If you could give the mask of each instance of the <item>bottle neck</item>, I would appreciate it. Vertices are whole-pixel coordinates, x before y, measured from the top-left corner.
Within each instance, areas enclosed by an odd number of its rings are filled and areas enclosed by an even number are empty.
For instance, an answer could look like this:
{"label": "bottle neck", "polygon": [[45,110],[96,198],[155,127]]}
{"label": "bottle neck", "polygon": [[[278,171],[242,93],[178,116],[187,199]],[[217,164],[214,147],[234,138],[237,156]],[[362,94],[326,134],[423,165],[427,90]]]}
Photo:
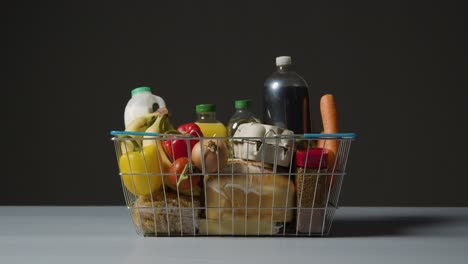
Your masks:
{"label": "bottle neck", "polygon": [[290,65],[279,65],[281,66],[277,66],[277,70],[283,72],[288,71],[290,67]]}
{"label": "bottle neck", "polygon": [[200,121],[216,121],[216,112],[205,112],[201,113],[197,113],[197,119]]}
{"label": "bottle neck", "polygon": [[242,108],[240,109],[236,109],[236,114],[252,114],[249,108]]}

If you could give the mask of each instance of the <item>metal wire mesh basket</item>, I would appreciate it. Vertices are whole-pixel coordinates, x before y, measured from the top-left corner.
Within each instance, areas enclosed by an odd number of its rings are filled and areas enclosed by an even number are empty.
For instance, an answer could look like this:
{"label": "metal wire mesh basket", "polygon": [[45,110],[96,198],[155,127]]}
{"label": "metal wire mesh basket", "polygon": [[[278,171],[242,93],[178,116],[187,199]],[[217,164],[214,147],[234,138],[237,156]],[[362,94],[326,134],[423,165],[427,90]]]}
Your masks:
{"label": "metal wire mesh basket", "polygon": [[[325,236],[329,234],[338,202],[351,144],[355,137],[354,133],[326,134],[310,134],[251,138],[229,137],[197,138],[180,135],[162,135],[152,133],[112,131],[119,170],[124,196],[129,213],[138,234],[146,236]],[[196,166],[192,160],[191,145],[193,140],[205,141],[222,142],[227,146],[229,159],[224,166],[217,151],[215,158],[216,170],[208,172],[206,161],[201,158],[201,166]],[[186,184],[183,186],[173,182],[180,180],[181,174],[173,171],[164,160],[176,160],[175,156],[169,158],[163,148],[169,147],[174,155],[175,140],[182,141],[187,147]],[[336,153],[330,153],[325,146],[331,143],[337,146]]]}

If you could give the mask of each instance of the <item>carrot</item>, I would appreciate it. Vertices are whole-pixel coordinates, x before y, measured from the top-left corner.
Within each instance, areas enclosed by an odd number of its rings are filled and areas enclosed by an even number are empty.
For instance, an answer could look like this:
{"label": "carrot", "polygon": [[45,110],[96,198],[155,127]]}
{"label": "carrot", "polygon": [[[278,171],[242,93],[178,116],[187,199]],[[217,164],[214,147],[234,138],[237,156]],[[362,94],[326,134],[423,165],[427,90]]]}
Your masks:
{"label": "carrot", "polygon": [[324,133],[338,133],[339,129],[338,128],[338,113],[337,113],[335,101],[333,95],[329,94],[328,94],[321,96],[320,105],[320,109],[322,118]]}
{"label": "carrot", "polygon": [[[316,143],[316,147],[321,148],[325,148],[325,140],[322,139],[318,139]],[[320,133],[321,134],[325,133],[324,132],[323,129]]]}
{"label": "carrot", "polygon": [[[321,97],[320,102],[320,110],[322,119],[323,127],[323,133],[329,134],[330,133],[339,133],[338,115],[334,98],[332,94],[326,94]],[[317,141],[317,147],[326,148],[328,151],[328,168],[330,171],[334,170],[335,160],[339,145],[339,140],[326,140],[322,139]],[[333,179],[330,180],[333,182]]]}

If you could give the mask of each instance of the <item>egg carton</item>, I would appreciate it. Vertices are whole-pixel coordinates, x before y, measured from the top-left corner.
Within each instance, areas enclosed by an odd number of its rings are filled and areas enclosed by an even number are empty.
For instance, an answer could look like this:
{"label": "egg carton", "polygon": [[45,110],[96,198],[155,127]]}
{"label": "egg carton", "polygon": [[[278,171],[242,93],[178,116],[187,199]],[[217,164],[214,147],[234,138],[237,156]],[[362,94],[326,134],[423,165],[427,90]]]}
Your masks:
{"label": "egg carton", "polygon": [[232,143],[234,158],[238,158],[246,160],[260,161],[270,164],[276,164],[280,166],[286,167],[290,166],[291,160],[293,153],[294,135],[293,131],[274,126],[255,123],[246,123],[240,125],[233,136]]}

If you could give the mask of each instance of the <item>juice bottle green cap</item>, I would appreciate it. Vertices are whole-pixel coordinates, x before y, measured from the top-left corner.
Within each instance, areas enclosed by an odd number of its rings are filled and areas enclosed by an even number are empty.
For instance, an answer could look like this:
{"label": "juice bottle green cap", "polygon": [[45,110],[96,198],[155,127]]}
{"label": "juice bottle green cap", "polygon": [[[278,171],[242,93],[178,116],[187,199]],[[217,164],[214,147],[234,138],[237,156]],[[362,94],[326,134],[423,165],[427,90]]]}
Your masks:
{"label": "juice bottle green cap", "polygon": [[242,109],[249,108],[250,106],[250,100],[236,100],[235,103],[235,108],[238,109]]}
{"label": "juice bottle green cap", "polygon": [[196,105],[196,113],[213,112],[217,111],[216,110],[216,105],[214,104],[200,104]]}

